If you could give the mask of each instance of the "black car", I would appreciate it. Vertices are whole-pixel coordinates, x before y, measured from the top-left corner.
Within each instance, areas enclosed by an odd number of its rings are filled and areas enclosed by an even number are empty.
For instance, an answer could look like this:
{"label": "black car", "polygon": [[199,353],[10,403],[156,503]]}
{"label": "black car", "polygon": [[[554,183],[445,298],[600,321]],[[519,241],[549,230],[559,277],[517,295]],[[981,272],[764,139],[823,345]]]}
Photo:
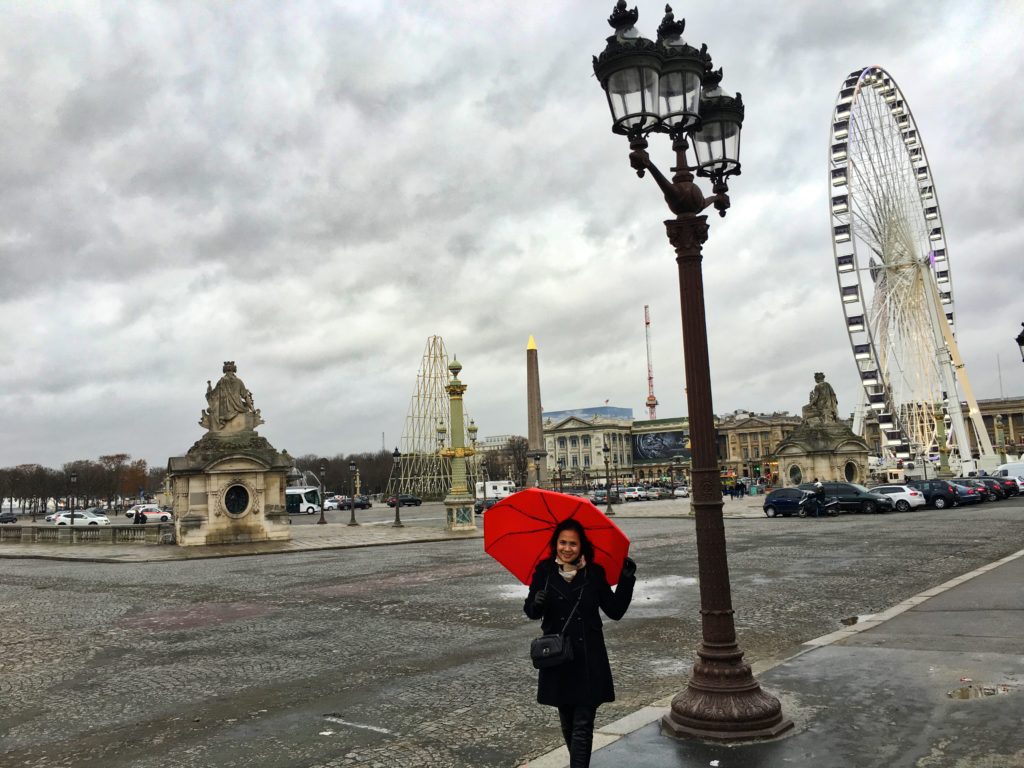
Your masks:
{"label": "black car", "polygon": [[955,486],[946,480],[931,479],[929,480],[913,480],[904,484],[918,490],[924,494],[927,505],[932,506],[937,509],[941,509],[954,506],[960,503],[959,494]]}
{"label": "black car", "polygon": [[1003,485],[997,479],[988,477],[978,477],[974,480],[984,485],[991,491],[990,500],[1001,500],[1007,498],[1009,495]]}
{"label": "black car", "polygon": [[1020,489],[1016,480],[1010,477],[992,476],[994,477],[984,479],[990,479],[1000,484],[1004,491],[1007,497],[1019,495]]}
{"label": "black car", "polygon": [[[411,494],[399,494],[397,497],[397,502],[399,506],[419,506],[423,503],[421,499]],[[389,507],[396,507],[396,497],[392,496],[386,502]]]}
{"label": "black car", "polygon": [[474,504],[474,508],[475,514],[481,514],[495,505],[501,499],[491,498],[485,499],[477,499]]}
{"label": "black car", "polygon": [[766,516],[770,518],[780,516],[788,516],[799,515],[802,505],[815,494],[811,491],[791,487],[775,489],[766,495],[763,504],[763,509]]}
{"label": "black car", "polygon": [[[825,496],[834,497],[838,500],[840,511],[849,512],[861,512],[869,514],[890,512],[894,510],[894,504],[891,498],[871,491],[865,487],[856,483],[838,482],[823,482]],[[800,489],[811,491],[815,491],[815,483],[799,484]]]}
{"label": "black car", "polygon": [[17,515],[12,511],[11,510],[0,512],[0,524],[11,523],[17,523],[18,521]]}
{"label": "black car", "polygon": [[[355,496],[355,507],[358,509],[368,509],[372,507],[372,503],[368,497],[360,495]],[[352,505],[351,500],[352,499],[346,498],[339,502],[339,509],[350,509]]]}
{"label": "black car", "polygon": [[957,490],[958,496],[958,505],[967,505],[981,503],[986,500],[986,489],[975,486],[963,485],[959,483],[952,483]]}

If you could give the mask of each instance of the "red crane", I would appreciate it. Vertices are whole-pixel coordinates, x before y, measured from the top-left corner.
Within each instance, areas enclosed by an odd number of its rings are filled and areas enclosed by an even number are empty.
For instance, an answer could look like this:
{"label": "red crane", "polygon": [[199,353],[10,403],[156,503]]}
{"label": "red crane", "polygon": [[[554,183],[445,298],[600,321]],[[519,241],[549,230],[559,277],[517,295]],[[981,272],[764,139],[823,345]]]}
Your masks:
{"label": "red crane", "polygon": [[644,305],[644,311],[647,363],[648,396],[646,400],[646,405],[648,409],[649,419],[656,419],[656,409],[658,401],[654,393],[653,372],[650,333],[650,322],[649,305]]}

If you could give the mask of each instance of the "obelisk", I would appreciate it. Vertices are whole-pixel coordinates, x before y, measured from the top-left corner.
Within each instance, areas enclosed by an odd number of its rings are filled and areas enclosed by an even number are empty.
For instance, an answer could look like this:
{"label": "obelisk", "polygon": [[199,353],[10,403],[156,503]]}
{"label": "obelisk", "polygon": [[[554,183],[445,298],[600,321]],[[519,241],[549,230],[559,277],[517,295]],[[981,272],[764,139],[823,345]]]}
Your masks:
{"label": "obelisk", "polygon": [[526,486],[547,487],[546,449],[543,432],[542,409],[539,378],[538,351],[534,338],[531,334],[527,348],[527,382],[528,456],[532,462],[526,482]]}

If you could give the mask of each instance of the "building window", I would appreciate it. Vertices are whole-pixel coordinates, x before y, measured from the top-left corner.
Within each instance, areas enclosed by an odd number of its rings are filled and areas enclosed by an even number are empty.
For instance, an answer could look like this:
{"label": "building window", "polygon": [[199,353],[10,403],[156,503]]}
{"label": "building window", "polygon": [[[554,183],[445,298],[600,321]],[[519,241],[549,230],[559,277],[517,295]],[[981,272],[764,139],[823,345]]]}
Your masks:
{"label": "building window", "polygon": [[570,445],[573,449],[578,447],[578,441],[577,437],[574,436],[570,438]]}
{"label": "building window", "polygon": [[584,467],[586,468],[590,468],[591,466],[591,458],[589,454],[588,455],[584,455],[583,459],[584,461]]}
{"label": "building window", "polygon": [[571,458],[571,465],[573,468],[577,468],[579,466],[578,457],[579,456],[573,455]]}
{"label": "building window", "polygon": [[590,448],[591,446],[591,441],[589,436],[584,436],[582,439],[582,444],[584,448]]}
{"label": "building window", "polygon": [[558,447],[563,450],[566,449],[566,440],[564,437],[560,437],[559,439],[558,437]]}

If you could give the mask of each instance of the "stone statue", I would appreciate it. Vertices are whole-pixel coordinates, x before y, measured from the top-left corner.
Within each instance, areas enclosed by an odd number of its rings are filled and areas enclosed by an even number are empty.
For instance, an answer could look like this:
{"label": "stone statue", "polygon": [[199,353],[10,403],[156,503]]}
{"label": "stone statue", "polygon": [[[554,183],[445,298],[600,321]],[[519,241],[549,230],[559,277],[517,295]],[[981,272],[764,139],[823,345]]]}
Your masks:
{"label": "stone statue", "polygon": [[[251,429],[263,423],[259,410],[255,409],[251,392],[236,375],[237,368],[234,361],[225,361],[222,369],[224,374],[214,387],[208,379],[206,396],[208,407],[202,412],[199,424],[212,432],[235,431]],[[244,418],[236,419],[241,414]]]}
{"label": "stone statue", "polygon": [[825,381],[825,374],[817,371],[814,375],[816,383],[814,389],[809,393],[809,404],[803,407],[802,415],[805,422],[812,424],[828,424],[838,422],[837,397],[831,385]]}

